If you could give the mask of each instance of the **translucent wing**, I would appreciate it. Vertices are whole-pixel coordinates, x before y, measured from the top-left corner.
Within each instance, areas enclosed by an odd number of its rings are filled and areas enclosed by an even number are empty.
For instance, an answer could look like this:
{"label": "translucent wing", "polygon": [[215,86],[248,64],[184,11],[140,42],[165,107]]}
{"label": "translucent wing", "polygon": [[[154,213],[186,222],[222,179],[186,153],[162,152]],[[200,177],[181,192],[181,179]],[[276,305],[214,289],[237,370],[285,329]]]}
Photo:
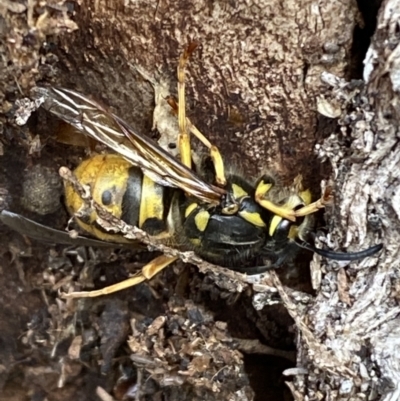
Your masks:
{"label": "translucent wing", "polygon": [[45,226],[18,214],[3,210],[0,215],[1,222],[21,234],[37,240],[51,243],[70,245],[72,245],[102,247],[124,247],[128,244],[119,244],[92,239],[82,236],[72,237],[66,232],[58,230]]}
{"label": "translucent wing", "polygon": [[111,148],[133,164],[141,168],[146,175],[150,178],[163,185],[180,188],[186,192],[207,203],[218,203],[225,191],[220,188],[208,184],[199,178],[196,174],[181,163],[150,139],[135,132],[128,124],[101,105],[87,97],[72,90],[52,87],[48,88],[36,88],[35,95],[44,98],[44,107],[56,116],[70,124],[88,136]]}

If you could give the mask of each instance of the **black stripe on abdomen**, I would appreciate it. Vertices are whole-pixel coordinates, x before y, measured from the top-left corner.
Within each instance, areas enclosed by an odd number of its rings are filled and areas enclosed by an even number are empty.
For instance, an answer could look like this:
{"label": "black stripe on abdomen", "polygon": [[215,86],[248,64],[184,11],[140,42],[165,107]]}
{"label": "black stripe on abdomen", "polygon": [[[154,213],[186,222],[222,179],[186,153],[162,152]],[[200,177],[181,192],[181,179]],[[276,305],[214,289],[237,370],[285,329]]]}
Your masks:
{"label": "black stripe on abdomen", "polygon": [[131,167],[129,170],[129,176],[125,193],[124,194],[121,207],[122,207],[122,212],[121,219],[128,224],[138,226],[139,220],[140,207],[142,199],[142,189],[143,173],[139,168],[135,167]]}

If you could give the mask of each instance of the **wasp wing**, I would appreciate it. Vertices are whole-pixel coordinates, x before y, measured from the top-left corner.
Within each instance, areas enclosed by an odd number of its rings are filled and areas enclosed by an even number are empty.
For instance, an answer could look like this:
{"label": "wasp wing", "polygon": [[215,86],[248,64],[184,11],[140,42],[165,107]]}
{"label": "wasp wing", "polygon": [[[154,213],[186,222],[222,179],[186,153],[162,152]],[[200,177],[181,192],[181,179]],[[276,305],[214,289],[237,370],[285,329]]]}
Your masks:
{"label": "wasp wing", "polygon": [[44,98],[44,107],[56,116],[70,124],[88,136],[107,146],[121,155],[133,164],[141,168],[145,174],[155,181],[163,185],[180,188],[186,192],[207,203],[218,203],[225,191],[220,188],[208,184],[199,178],[196,174],[173,157],[149,138],[141,135],[136,132],[124,121],[96,102],[87,97],[72,90],[61,88],[36,88],[36,94]]}
{"label": "wasp wing", "polygon": [[126,244],[121,244],[108,242],[92,239],[82,236],[72,237],[66,232],[58,230],[45,226],[18,214],[3,210],[0,215],[1,222],[13,230],[36,240],[53,243],[68,245],[90,246],[97,247],[111,247],[118,248],[126,246]]}

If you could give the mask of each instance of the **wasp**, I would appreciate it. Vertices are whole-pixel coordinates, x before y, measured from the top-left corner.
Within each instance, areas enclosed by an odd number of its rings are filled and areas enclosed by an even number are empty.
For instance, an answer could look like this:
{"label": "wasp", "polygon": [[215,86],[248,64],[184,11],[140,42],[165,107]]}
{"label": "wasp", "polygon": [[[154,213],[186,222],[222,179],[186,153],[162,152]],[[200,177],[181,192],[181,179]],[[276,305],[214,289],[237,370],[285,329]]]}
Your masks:
{"label": "wasp", "polygon": [[[82,162],[73,173],[80,185],[89,187],[93,200],[114,217],[145,231],[155,240],[182,250],[192,250],[206,261],[248,274],[258,274],[283,265],[298,249],[303,248],[330,259],[352,261],[373,255],[382,248],[382,243],[356,253],[340,253],[317,248],[313,242],[314,214],[329,203],[331,196],[327,190],[318,201],[312,201],[310,191],[303,188],[301,177],[297,177],[291,186],[281,186],[272,175],[264,175],[255,181],[229,171],[218,148],[207,140],[186,115],[185,104],[185,70],[188,59],[196,46],[190,45],[179,58],[178,73],[178,102],[171,101],[172,110],[177,114],[179,130],[178,137],[179,161],[149,138],[138,133],[125,122],[105,107],[86,96],[69,89],[51,87],[38,89],[44,100],[43,106],[51,113],[63,120],[88,137],[102,144],[115,153],[98,154]],[[35,238],[53,241],[61,238],[60,242],[77,243],[97,246],[109,242],[120,243],[130,241],[119,234],[106,231],[99,223],[96,208],[81,214],[86,204],[81,194],[71,182],[65,181],[65,203],[70,214],[74,216],[79,226],[98,240],[82,237],[70,238],[68,234],[42,226],[21,216],[3,210],[2,221],[13,228]],[[191,149],[191,134],[199,139],[208,149],[213,168],[214,182],[210,183],[194,170]],[[162,255],[143,267],[140,273],[128,280],[131,286],[150,278],[175,261],[178,257]],[[126,288],[128,284],[121,283],[103,290],[77,293],[81,296],[94,296]],[[263,262],[254,266],[248,263],[255,260]]]}

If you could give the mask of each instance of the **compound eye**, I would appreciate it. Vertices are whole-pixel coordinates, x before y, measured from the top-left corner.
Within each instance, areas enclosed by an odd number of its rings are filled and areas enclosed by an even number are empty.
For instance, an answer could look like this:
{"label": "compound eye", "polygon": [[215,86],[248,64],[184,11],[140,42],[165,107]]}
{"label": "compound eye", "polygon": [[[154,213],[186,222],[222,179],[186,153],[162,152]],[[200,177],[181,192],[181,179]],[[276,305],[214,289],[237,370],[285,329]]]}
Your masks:
{"label": "compound eye", "polygon": [[112,201],[112,194],[110,190],[105,190],[102,194],[101,201],[102,199],[102,204],[106,206],[110,205]]}

